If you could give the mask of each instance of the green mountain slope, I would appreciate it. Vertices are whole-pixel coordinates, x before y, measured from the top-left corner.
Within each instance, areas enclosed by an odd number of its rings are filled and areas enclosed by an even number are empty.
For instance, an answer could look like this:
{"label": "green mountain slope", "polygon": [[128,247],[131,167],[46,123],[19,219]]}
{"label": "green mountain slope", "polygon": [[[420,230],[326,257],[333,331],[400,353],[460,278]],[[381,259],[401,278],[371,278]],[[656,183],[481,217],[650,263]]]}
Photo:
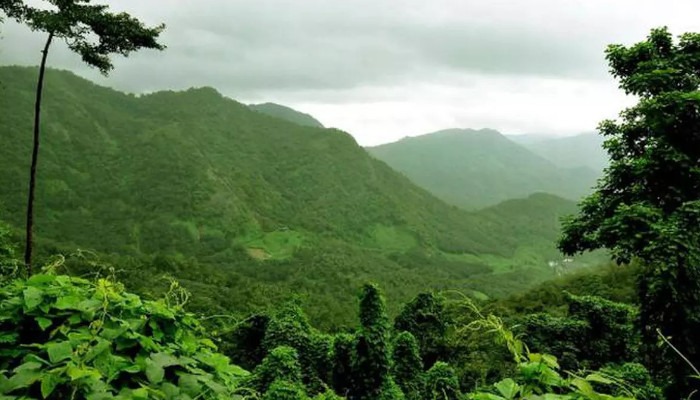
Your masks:
{"label": "green mountain slope", "polygon": [[607,154],[602,146],[604,138],[598,134],[594,132],[565,137],[528,135],[517,135],[509,136],[510,139],[522,145],[530,150],[560,167],[567,168],[577,168],[584,167],[600,173],[608,165],[608,159]]}
{"label": "green mountain slope", "polygon": [[[49,70],[47,75],[35,224],[41,253],[89,248],[108,255],[128,283],[145,294],[159,290],[161,274],[173,275],[197,295],[195,308],[208,312],[258,309],[278,302],[294,293],[307,300],[311,315],[319,325],[345,323],[354,313],[337,310],[363,281],[376,280],[399,304],[427,287],[464,287],[494,296],[517,290],[551,275],[545,260],[557,256],[553,243],[559,229],[551,204],[534,203],[516,224],[547,226],[530,236],[519,235],[510,216],[500,217],[492,210],[473,214],[445,204],[365,152],[349,135],[341,131],[302,126],[258,113],[208,88],[135,96],[100,87],[67,72]],[[0,217],[18,228],[23,224],[30,145],[35,68],[0,67],[0,136],[4,140],[0,150]],[[567,200],[552,198],[553,202],[571,205]]]}
{"label": "green mountain slope", "polygon": [[597,177],[595,172],[586,168],[561,168],[493,130],[469,130],[451,129],[421,136],[405,138],[397,142],[369,148],[370,153],[404,174],[413,181],[449,203],[469,209],[487,206],[512,198],[524,197],[537,192],[547,192],[575,200],[587,193]]}
{"label": "green mountain slope", "polygon": [[273,117],[282,119],[301,125],[306,126],[323,128],[324,126],[317,120],[313,116],[306,114],[285,106],[273,103],[264,103],[262,104],[252,104],[248,106],[253,110]]}

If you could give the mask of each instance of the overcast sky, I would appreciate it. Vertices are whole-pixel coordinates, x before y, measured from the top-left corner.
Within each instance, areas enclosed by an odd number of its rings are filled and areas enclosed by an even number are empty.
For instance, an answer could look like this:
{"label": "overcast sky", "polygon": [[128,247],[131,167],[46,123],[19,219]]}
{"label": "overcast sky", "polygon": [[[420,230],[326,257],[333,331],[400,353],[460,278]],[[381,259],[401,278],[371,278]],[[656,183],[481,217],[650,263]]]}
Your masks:
{"label": "overcast sky", "polygon": [[[352,133],[361,145],[372,145],[446,128],[494,128],[506,133],[541,133],[565,135],[594,129],[600,119],[615,117],[619,110],[630,103],[617,88],[616,82],[608,75],[603,52],[608,43],[632,43],[645,38],[650,28],[665,25],[675,34],[700,30],[700,0],[687,0],[339,0],[111,0],[112,8],[127,11],[151,24],[163,22],[168,26],[162,41],[169,47],[165,52],[143,52],[115,61],[116,68],[107,79],[86,68],[62,46],[53,47],[49,60],[51,66],[66,69],[115,88],[138,93],[166,89],[182,89],[194,86],[212,86],[227,96],[243,102],[278,102],[311,114],[327,126],[337,127]],[[11,23],[3,24],[0,42],[0,64],[37,64],[43,37]]]}

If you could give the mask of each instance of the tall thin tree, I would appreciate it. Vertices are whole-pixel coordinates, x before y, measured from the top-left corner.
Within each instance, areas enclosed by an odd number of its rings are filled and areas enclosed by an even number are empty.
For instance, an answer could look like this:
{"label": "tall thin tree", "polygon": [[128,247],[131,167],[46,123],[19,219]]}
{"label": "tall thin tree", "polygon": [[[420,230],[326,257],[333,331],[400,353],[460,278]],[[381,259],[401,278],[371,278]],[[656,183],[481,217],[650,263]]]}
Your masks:
{"label": "tall thin tree", "polygon": [[27,203],[25,252],[24,259],[28,274],[32,274],[33,236],[36,181],[40,139],[41,106],[47,59],[50,47],[54,39],[63,39],[70,50],[78,54],[86,64],[99,69],[105,76],[113,67],[110,56],[115,53],[126,57],[132,52],[142,48],[162,50],[164,46],[157,41],[164,28],[163,24],[153,27],[147,27],[142,22],[126,13],[113,13],[108,10],[108,6],[91,4],[91,0],[50,0],[44,1],[43,7],[31,6],[20,0],[0,0],[0,11],[17,22],[25,24],[34,31],[46,33],[47,37],[42,53],[36,90],[33,133],[33,142]]}

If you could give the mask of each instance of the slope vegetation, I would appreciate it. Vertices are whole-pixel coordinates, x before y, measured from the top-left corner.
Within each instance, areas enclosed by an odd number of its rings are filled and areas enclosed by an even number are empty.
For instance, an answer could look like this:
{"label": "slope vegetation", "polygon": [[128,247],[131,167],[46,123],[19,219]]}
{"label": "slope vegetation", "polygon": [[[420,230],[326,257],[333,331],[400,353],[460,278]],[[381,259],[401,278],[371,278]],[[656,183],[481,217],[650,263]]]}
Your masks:
{"label": "slope vegetation", "polygon": [[[310,314],[318,323],[344,323],[350,314],[336,308],[365,280],[380,282],[399,304],[427,287],[465,287],[491,295],[503,295],[551,275],[545,260],[557,256],[552,243],[558,234],[558,220],[551,202],[562,204],[567,211],[574,210],[571,202],[553,197],[547,202],[522,200],[526,212],[516,218],[493,209],[473,214],[446,204],[371,156],[344,131],[303,126],[257,112],[208,88],[135,96],[100,87],[67,72],[50,70],[47,75],[37,201],[36,225],[40,250],[46,254],[85,248],[95,250],[117,266],[125,281],[142,293],[156,292],[163,286],[156,281],[164,274],[174,275],[195,293],[202,311],[260,309],[296,293],[309,301]],[[1,90],[0,149],[0,217],[16,227],[22,227],[30,144],[35,68],[0,67]],[[544,228],[523,235],[522,228],[540,225]]]}
{"label": "slope vegetation", "polygon": [[468,209],[484,207],[512,198],[525,197],[537,192],[546,192],[577,201],[595,182],[598,174],[587,168],[562,168],[516,143],[494,130],[451,129],[421,136],[405,138],[397,142],[369,148],[369,152],[404,174],[417,184],[429,190],[446,202]]}

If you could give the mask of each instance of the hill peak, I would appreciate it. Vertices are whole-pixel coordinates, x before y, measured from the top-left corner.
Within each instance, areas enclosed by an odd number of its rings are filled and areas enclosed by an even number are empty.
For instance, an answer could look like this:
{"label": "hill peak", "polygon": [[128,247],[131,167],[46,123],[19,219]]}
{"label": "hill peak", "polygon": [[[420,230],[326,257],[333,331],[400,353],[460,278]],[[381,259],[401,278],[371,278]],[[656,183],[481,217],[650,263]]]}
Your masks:
{"label": "hill peak", "polygon": [[266,103],[248,105],[249,108],[253,110],[269,116],[281,119],[304,126],[323,128],[323,124],[312,116],[283,105],[268,102]]}

